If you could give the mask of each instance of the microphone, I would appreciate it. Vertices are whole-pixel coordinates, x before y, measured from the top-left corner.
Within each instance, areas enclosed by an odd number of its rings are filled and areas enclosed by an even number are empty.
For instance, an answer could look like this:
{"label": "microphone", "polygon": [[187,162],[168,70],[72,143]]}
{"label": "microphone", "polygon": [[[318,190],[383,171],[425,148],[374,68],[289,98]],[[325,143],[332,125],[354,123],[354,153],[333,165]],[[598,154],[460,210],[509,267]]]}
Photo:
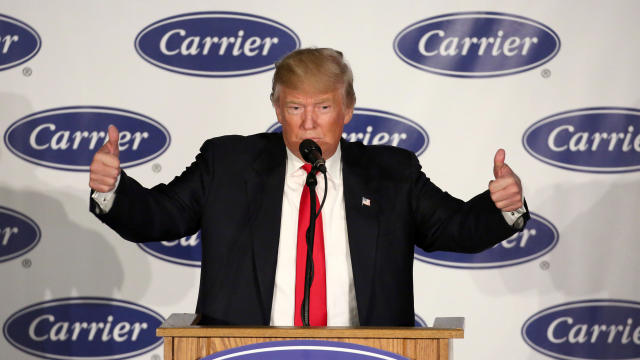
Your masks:
{"label": "microphone", "polygon": [[327,168],[326,170],[325,161],[322,157],[322,152],[320,147],[317,143],[310,139],[306,139],[301,142],[299,146],[299,150],[304,160],[309,163],[315,168],[321,172],[321,173],[326,174]]}

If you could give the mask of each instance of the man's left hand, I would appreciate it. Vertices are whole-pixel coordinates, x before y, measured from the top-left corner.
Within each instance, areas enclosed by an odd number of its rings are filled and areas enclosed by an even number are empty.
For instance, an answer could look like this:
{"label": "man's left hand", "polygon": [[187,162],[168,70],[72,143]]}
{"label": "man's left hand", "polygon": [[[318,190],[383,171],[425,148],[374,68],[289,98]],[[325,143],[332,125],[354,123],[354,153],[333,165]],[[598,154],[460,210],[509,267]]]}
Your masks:
{"label": "man's left hand", "polygon": [[504,212],[508,212],[516,210],[523,206],[522,191],[521,182],[519,178],[505,162],[505,152],[502,148],[495,153],[493,171],[495,179],[489,182],[490,195],[497,208]]}

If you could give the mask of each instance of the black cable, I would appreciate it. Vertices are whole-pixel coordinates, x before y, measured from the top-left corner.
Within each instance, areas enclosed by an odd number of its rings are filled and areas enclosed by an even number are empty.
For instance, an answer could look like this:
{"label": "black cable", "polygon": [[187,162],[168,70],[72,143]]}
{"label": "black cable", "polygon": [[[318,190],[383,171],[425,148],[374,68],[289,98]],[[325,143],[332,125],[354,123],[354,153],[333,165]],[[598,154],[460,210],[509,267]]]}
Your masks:
{"label": "black cable", "polygon": [[318,211],[315,217],[316,219],[318,218],[325,203],[327,195],[328,185],[327,181],[327,177],[326,173],[323,173],[324,177],[324,184],[325,182],[323,198]]}

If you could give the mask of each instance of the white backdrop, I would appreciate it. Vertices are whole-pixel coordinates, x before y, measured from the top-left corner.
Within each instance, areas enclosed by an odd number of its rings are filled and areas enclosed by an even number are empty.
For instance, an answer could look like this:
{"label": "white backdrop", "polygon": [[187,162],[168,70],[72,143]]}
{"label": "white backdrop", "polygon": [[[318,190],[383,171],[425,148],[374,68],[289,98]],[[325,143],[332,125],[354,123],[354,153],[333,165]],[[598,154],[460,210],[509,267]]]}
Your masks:
{"label": "white backdrop", "polygon": [[[0,0],[0,127],[4,140],[0,148],[0,275],[2,285],[0,315],[6,334],[0,341],[0,359],[31,359],[36,350],[20,349],[11,341],[10,318],[22,309],[47,300],[96,297],[123,300],[149,308],[165,317],[174,312],[194,312],[199,280],[199,267],[181,265],[155,257],[121,238],[88,213],[88,172],[67,170],[26,161],[8,134],[18,120],[41,111],[64,107],[109,107],[142,114],[165,127],[171,137],[168,148],[151,160],[126,170],[146,187],[170,180],[190,163],[204,139],[225,134],[250,134],[267,130],[276,120],[268,98],[273,71],[234,77],[192,76],[169,71],[146,62],[134,48],[134,39],[145,27],[162,19],[193,12],[231,11],[267,18],[286,26],[299,37],[300,46],[326,46],[342,50],[354,70],[357,107],[387,112],[409,119],[428,134],[428,148],[418,156],[427,175],[442,188],[465,200],[484,190],[492,177],[493,155],[500,146],[506,150],[506,161],[521,177],[530,210],[544,223],[557,230],[557,236],[544,239],[540,225],[526,243],[555,242],[532,257],[507,266],[461,266],[458,260],[440,266],[424,260],[415,260],[415,312],[430,324],[436,316],[466,316],[465,339],[454,341],[456,359],[545,359],[549,341],[530,344],[522,332],[526,321],[539,311],[571,302],[601,299],[625,302],[618,323],[606,316],[615,312],[591,307],[576,323],[630,325],[626,343],[619,333],[610,343],[597,340],[598,351],[576,340],[554,356],[561,358],[640,358],[640,261],[640,242],[635,227],[640,219],[640,173],[631,165],[618,172],[608,170],[623,156],[629,164],[640,165],[640,150],[602,149],[592,155],[601,161],[590,170],[566,168],[576,163],[568,152],[558,166],[536,156],[536,148],[528,152],[523,135],[538,122],[552,115],[576,109],[603,107],[605,114],[595,119],[578,119],[573,124],[593,132],[626,131],[632,124],[634,137],[640,130],[640,50],[639,1],[433,1],[413,2],[327,1],[323,2],[263,1],[18,1]],[[559,52],[545,63],[522,72],[492,77],[451,77],[409,66],[394,52],[393,39],[409,25],[435,16],[462,12],[499,13],[528,18],[553,30],[560,40]],[[41,47],[35,56],[17,66],[2,68],[11,51],[20,51],[19,40],[2,54],[3,38],[12,32],[6,17],[28,24],[41,38]],[[27,225],[10,225],[20,214],[34,222],[40,230],[39,242],[28,250]],[[628,114],[621,131],[611,116],[622,108]],[[163,355],[160,347],[135,358],[148,359]],[[557,326],[556,338],[567,336],[568,330]],[[79,149],[80,157],[91,151]]]}

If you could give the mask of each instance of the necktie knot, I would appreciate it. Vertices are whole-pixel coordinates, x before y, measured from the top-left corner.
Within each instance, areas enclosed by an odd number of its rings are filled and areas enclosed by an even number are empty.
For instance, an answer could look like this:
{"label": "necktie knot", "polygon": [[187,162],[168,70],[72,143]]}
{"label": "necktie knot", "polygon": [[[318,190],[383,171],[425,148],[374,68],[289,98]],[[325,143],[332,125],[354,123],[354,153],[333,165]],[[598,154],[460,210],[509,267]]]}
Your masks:
{"label": "necktie knot", "polygon": [[302,165],[302,169],[304,169],[308,175],[311,171],[312,165],[308,163],[306,163]]}

